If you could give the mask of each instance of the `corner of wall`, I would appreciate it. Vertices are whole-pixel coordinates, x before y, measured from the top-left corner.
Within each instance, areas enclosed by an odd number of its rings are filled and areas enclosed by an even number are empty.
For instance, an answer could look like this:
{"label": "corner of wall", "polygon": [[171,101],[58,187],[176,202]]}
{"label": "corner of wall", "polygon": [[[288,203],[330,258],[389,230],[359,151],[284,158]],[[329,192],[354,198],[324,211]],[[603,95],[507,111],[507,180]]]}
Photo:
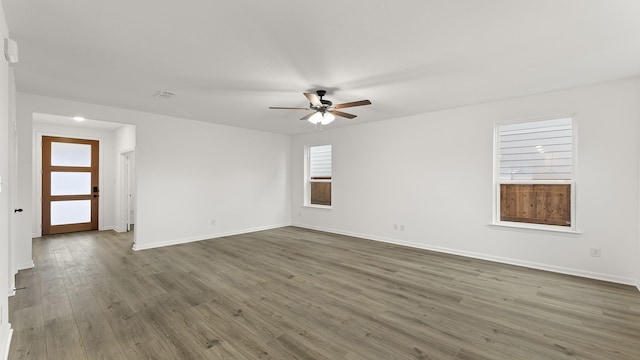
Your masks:
{"label": "corner of wall", "polygon": [[2,359],[8,359],[9,357],[9,352],[11,340],[12,340],[13,330],[9,323],[9,330],[8,332],[6,341],[4,358]]}
{"label": "corner of wall", "polygon": [[26,262],[17,264],[17,267],[19,271],[21,270],[25,270],[35,268],[35,264],[32,259],[30,262]]}
{"label": "corner of wall", "polygon": [[[639,155],[638,172],[638,190],[639,190],[637,194],[638,198],[637,217],[638,221],[637,228],[637,232],[636,236],[638,240],[636,253],[637,253],[636,269],[637,275],[636,287],[640,292],[640,157]],[[636,84],[636,94],[637,98],[636,107],[636,114],[637,120],[636,124],[640,124],[640,77],[637,77],[635,82]],[[637,143],[640,144],[640,126],[638,126],[637,130],[636,128]],[[637,150],[640,156],[640,145]]]}

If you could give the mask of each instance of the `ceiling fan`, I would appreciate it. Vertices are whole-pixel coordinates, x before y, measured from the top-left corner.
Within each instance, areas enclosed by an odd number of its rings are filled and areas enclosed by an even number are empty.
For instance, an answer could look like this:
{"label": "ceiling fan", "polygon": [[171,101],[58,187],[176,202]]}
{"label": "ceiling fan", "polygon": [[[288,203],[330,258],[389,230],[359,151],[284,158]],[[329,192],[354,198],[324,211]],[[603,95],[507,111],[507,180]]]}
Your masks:
{"label": "ceiling fan", "polygon": [[356,115],[351,114],[340,111],[337,109],[367,105],[372,103],[368,100],[363,100],[333,105],[331,101],[323,99],[326,94],[326,90],[317,90],[316,93],[303,93],[310,102],[310,106],[308,108],[296,107],[268,107],[271,109],[310,110],[314,110],[299,120],[307,120],[314,124],[326,125],[332,122],[336,116],[352,119],[356,117]]}

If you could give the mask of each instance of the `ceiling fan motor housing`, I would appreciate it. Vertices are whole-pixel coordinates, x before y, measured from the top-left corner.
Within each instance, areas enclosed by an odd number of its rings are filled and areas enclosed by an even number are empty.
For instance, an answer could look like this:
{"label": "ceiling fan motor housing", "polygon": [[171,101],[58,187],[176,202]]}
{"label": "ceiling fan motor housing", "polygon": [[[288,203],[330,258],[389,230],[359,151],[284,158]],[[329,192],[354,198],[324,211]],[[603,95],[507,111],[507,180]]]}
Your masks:
{"label": "ceiling fan motor housing", "polygon": [[322,110],[325,110],[333,105],[332,101],[322,99],[322,97],[326,95],[326,90],[317,90],[316,93],[320,99],[319,100],[322,104],[324,106],[320,107],[314,106],[311,102],[310,104],[310,108],[315,109],[315,110],[325,112]]}

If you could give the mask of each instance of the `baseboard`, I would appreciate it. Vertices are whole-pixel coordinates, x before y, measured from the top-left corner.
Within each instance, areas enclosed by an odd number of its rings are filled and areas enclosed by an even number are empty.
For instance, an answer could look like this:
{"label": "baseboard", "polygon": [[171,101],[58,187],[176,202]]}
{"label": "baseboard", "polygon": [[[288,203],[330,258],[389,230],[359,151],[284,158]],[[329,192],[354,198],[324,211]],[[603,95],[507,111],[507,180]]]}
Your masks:
{"label": "baseboard", "polygon": [[39,238],[43,236],[39,233],[32,233],[32,239],[35,238]]}
{"label": "baseboard", "polygon": [[29,261],[31,262],[19,264],[18,263],[17,268],[19,271],[22,270],[31,269],[35,267],[33,260]]}
{"label": "baseboard", "polygon": [[270,226],[258,227],[221,233],[198,236],[167,241],[149,244],[140,245],[134,243],[132,249],[135,251],[150,249],[176,245],[199,241],[244,234],[260,231],[269,230],[289,226],[292,224],[279,224]]}
{"label": "baseboard", "polygon": [[355,237],[364,239],[420,249],[489,261],[541,270],[599,280],[628,285],[636,285],[640,291],[640,283],[634,279],[607,274],[598,273],[581,270],[550,265],[508,258],[499,257],[486,254],[464,251],[448,248],[427,245],[370,235],[354,233],[335,229],[331,229],[294,223],[293,226],[314,230]]}
{"label": "baseboard", "polygon": [[121,228],[121,227],[118,226],[113,229],[113,230],[119,233],[125,233],[127,232],[126,227]]}
{"label": "baseboard", "polygon": [[8,297],[12,297],[15,296],[16,292],[15,288],[12,289],[12,290],[8,292]]}
{"label": "baseboard", "polygon": [[13,332],[14,330],[10,327],[10,323],[9,325],[9,330],[7,336],[5,351],[4,358],[2,359],[8,360],[9,356],[10,345],[11,343]]}

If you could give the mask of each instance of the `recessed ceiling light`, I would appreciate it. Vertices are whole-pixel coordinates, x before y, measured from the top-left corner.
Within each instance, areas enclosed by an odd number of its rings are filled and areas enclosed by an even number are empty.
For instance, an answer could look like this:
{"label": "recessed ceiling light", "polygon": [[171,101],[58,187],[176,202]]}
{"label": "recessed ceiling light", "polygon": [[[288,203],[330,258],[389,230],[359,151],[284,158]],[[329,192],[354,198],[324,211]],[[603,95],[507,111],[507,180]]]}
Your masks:
{"label": "recessed ceiling light", "polygon": [[74,116],[73,119],[74,120],[78,122],[86,121],[85,120],[85,118],[81,116]]}

